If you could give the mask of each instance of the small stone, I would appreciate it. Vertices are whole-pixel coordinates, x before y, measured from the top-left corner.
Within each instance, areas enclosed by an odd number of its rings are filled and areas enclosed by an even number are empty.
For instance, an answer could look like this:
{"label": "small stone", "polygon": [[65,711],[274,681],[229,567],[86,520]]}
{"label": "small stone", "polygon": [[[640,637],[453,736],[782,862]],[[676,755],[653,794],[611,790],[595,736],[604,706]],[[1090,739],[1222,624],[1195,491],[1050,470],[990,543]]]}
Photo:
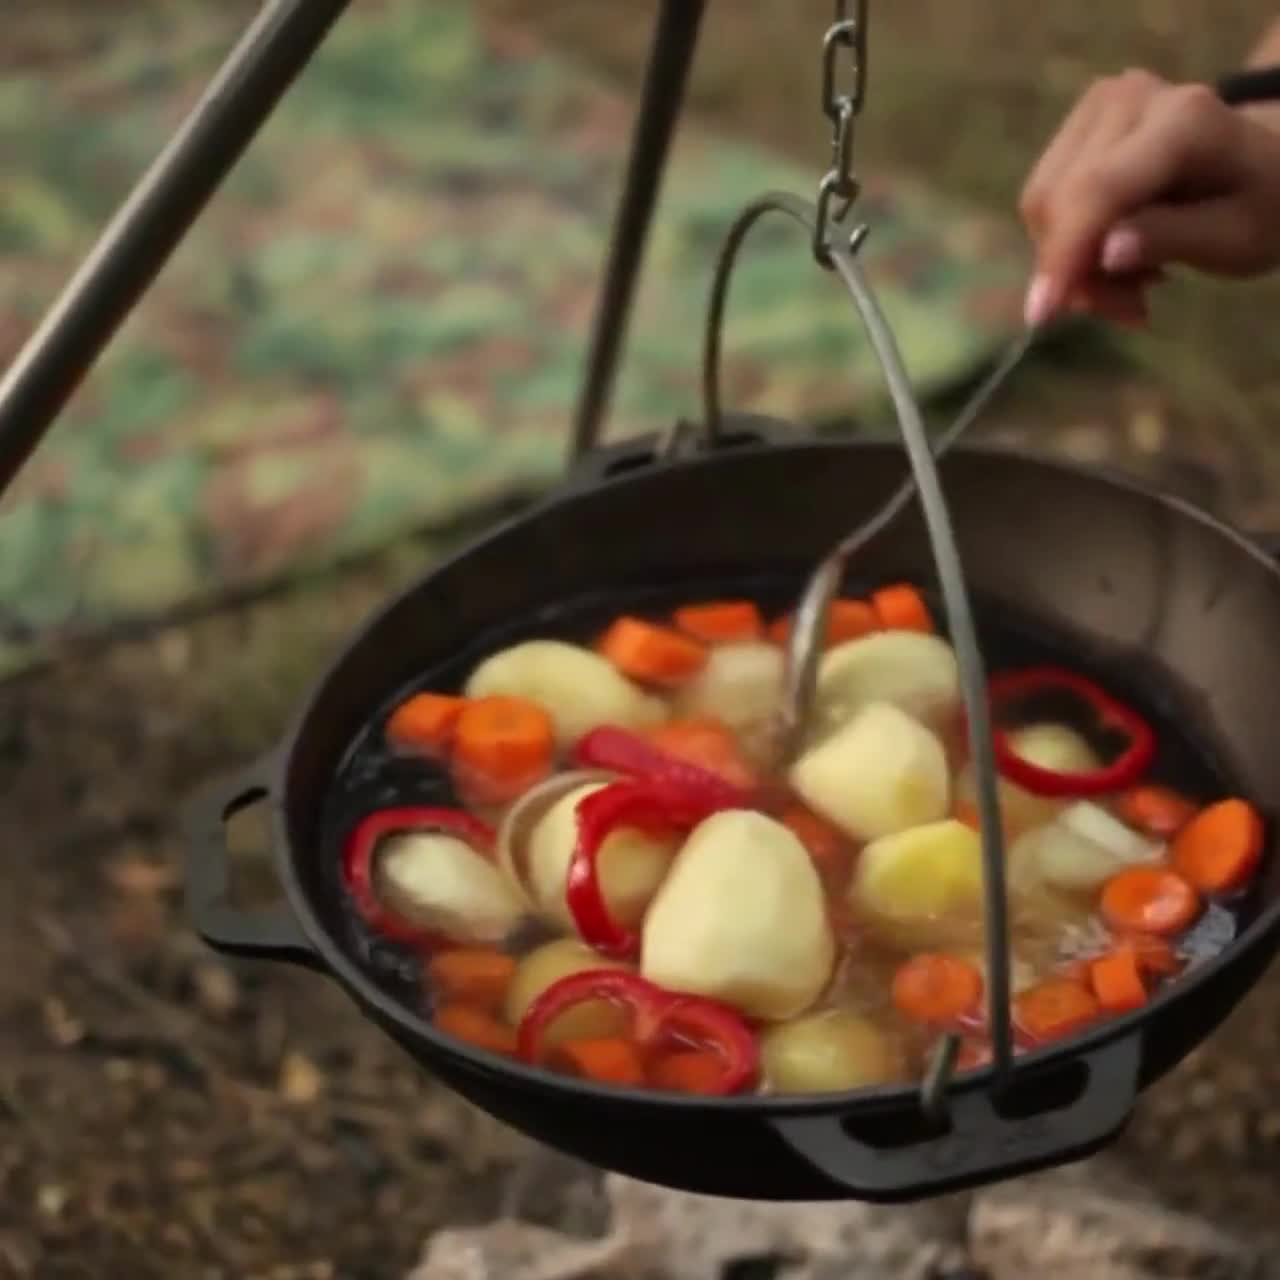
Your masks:
{"label": "small stone", "polygon": [[225,1018],[234,1012],[239,1002],[239,987],[233,974],[224,966],[209,961],[197,965],[192,973],[192,981],[197,1001],[202,1009],[217,1018]]}
{"label": "small stone", "polygon": [[324,1077],[320,1070],[310,1058],[298,1051],[291,1051],[285,1055],[281,1067],[279,1085],[279,1091],[288,1102],[298,1105],[310,1105],[318,1099],[324,1088]]}
{"label": "small stone", "polygon": [[134,1064],[125,1059],[113,1058],[106,1062],[103,1069],[106,1076],[113,1083],[122,1084],[132,1081],[136,1073]]}
{"label": "small stone", "polygon": [[70,1012],[66,1005],[60,998],[51,996],[45,999],[42,1006],[45,1028],[51,1040],[58,1046],[64,1048],[72,1047],[83,1039],[85,1034],[84,1024]]}
{"label": "small stone", "polygon": [[1168,434],[1167,425],[1163,417],[1155,409],[1147,408],[1136,412],[1129,423],[1129,436],[1136,450],[1144,454],[1151,455],[1158,454],[1164,449]]}
{"label": "small stone", "polygon": [[172,866],[143,856],[135,852],[129,852],[108,863],[105,874],[109,883],[119,891],[132,894],[153,895],[164,893],[176,887],[178,883],[177,870]]}
{"label": "small stone", "polygon": [[55,1184],[47,1184],[40,1187],[37,1194],[37,1206],[40,1212],[47,1217],[52,1218],[60,1217],[69,1198],[69,1194],[65,1187]]}
{"label": "small stone", "polygon": [[1104,424],[1092,423],[1080,423],[1062,430],[1058,438],[1058,447],[1072,461],[1090,464],[1104,462],[1112,456],[1114,451],[1112,433]]}

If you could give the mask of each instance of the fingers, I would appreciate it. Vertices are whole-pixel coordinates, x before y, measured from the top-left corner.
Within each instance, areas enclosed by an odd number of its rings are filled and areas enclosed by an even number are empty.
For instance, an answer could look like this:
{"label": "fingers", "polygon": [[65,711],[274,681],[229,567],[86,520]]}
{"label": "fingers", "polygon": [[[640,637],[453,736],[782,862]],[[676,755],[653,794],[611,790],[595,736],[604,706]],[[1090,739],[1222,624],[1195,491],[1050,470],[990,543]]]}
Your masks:
{"label": "fingers", "polygon": [[[1107,232],[1128,215],[1174,197],[1227,194],[1238,179],[1239,162],[1231,138],[1239,122],[1209,90],[1191,86],[1158,92],[1148,99],[1136,122],[1100,147],[1078,152],[1058,179],[1046,211],[1037,246],[1037,273],[1049,283],[1041,288],[1041,309],[1063,300],[1098,264]],[[1123,238],[1111,247],[1112,256],[1134,252]],[[1120,261],[1118,269],[1134,269]]]}
{"label": "fingers", "polygon": [[1106,235],[1101,248],[1101,266],[1106,273],[1133,272],[1164,263],[1181,263],[1226,276],[1245,276],[1267,265],[1265,241],[1251,206],[1238,197],[1230,196],[1181,205],[1169,204],[1152,206],[1132,215]]}
{"label": "fingers", "polygon": [[1032,234],[1043,228],[1051,199],[1060,181],[1075,163],[1079,155],[1093,151],[1120,136],[1136,123],[1147,101],[1162,85],[1161,81],[1145,72],[1134,70],[1114,78],[1096,82],[1084,95],[1060,128],[1026,182],[1020,200],[1020,212]]}

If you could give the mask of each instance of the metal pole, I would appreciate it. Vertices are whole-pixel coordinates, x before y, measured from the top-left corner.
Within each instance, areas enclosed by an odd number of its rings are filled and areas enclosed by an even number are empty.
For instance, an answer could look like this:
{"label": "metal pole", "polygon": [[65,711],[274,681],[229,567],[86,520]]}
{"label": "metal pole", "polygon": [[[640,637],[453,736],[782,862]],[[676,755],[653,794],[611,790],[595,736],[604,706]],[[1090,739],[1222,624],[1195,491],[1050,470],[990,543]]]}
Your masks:
{"label": "metal pole", "polygon": [[0,488],[3,492],[269,115],[350,0],[270,0],[229,55],[196,107],[132,192],[0,382]]}
{"label": "metal pole", "polygon": [[640,110],[632,138],[629,163],[621,202],[616,216],[606,276],[595,321],[585,381],[577,409],[572,444],[574,459],[589,451],[599,439],[624,339],[636,282],[673,134],[678,120],[706,0],[664,0],[650,55]]}

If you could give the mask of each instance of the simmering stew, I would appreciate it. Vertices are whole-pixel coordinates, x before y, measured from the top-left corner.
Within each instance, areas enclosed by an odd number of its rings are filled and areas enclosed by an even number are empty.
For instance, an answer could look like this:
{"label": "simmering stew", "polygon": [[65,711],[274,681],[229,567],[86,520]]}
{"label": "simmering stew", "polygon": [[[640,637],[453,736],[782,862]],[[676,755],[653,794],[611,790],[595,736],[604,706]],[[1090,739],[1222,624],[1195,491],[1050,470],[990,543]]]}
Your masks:
{"label": "simmering stew", "polygon": [[[808,741],[786,769],[772,764],[788,622],[744,597],[617,613],[481,650],[449,677],[402,696],[349,754],[329,819],[337,834],[333,851],[366,963],[450,1035],[479,1048],[601,1084],[706,1095],[841,1091],[918,1077],[933,1042],[950,1030],[963,1035],[962,1070],[989,1060],[980,838],[956,661],[924,593],[902,582],[834,606]],[[997,644],[990,687],[1008,864],[1016,1042],[1026,1050],[1131,1011],[1229,942],[1264,853],[1264,823],[1169,731],[1110,685],[1049,657],[999,661],[1012,646]]]}

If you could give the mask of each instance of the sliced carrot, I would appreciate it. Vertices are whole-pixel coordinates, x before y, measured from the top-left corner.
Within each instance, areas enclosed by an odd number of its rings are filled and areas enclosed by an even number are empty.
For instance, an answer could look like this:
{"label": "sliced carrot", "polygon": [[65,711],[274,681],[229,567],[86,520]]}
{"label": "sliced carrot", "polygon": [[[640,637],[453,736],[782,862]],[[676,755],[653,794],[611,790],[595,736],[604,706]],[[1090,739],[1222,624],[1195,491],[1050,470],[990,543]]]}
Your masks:
{"label": "sliced carrot", "polygon": [[1147,1002],[1147,994],[1136,949],[1131,946],[1123,945],[1093,960],[1090,966],[1090,984],[1101,1009],[1110,1013],[1124,1013],[1141,1007]]}
{"label": "sliced carrot", "polygon": [[754,787],[758,780],[753,770],[742,754],[736,738],[731,730],[713,717],[668,721],[647,731],[644,735],[652,745],[672,757],[698,766],[744,788]]}
{"label": "sliced carrot", "polygon": [[492,948],[462,948],[433,955],[427,963],[427,977],[433,994],[441,1001],[469,1004],[493,1011],[501,1006],[516,968],[516,961],[512,956]]}
{"label": "sliced carrot", "polygon": [[1255,872],[1262,857],[1264,835],[1262,818],[1253,807],[1242,799],[1228,799],[1209,806],[1198,813],[1176,836],[1171,847],[1171,864],[1196,889],[1209,894],[1230,892],[1245,885]]}
{"label": "sliced carrot", "polygon": [[871,595],[871,604],[881,627],[888,630],[902,630],[932,633],[935,629],[926,603],[918,590],[908,584],[897,584],[880,589]]}
{"label": "sliced carrot", "polygon": [[1085,958],[1079,958],[1069,961],[1055,976],[1061,979],[1069,981],[1092,988],[1091,966],[1096,956]]}
{"label": "sliced carrot", "polygon": [[991,1064],[993,1060],[993,1051],[991,1045],[984,1041],[969,1039],[964,1039],[961,1043],[956,1061],[956,1070],[961,1071],[976,1070]]}
{"label": "sliced carrot", "polygon": [[504,803],[514,799],[551,772],[554,753],[553,721],[544,709],[532,701],[515,697],[495,696],[470,701],[457,719],[454,738],[454,766],[460,788],[473,803]]}
{"label": "sliced carrot", "polygon": [[1200,903],[1197,893],[1188,881],[1176,872],[1156,866],[1137,866],[1122,871],[1105,883],[1101,897],[1101,911],[1108,923],[1118,931],[1151,934],[1163,936],[1180,932],[1190,925],[1199,913]]}
{"label": "sliced carrot", "polygon": [[1139,968],[1144,973],[1154,977],[1165,977],[1177,975],[1183,969],[1183,964],[1174,949],[1165,939],[1151,936],[1136,935],[1128,940],[1135,952]]}
{"label": "sliced carrot", "polygon": [[[829,648],[872,633],[881,627],[873,607],[864,601],[841,598],[831,603],[823,647]],[[780,647],[785,647],[789,640],[793,621],[792,615],[788,614],[774,620],[768,628],[768,639]]]}
{"label": "sliced carrot", "polygon": [[847,841],[838,829],[803,805],[793,804],[783,811],[779,819],[803,844],[815,863],[821,867],[836,863],[847,850]]}
{"label": "sliced carrot", "polygon": [[680,1051],[665,1055],[652,1064],[649,1077],[650,1084],[656,1088],[673,1092],[698,1095],[714,1095],[725,1072],[724,1062],[715,1054],[705,1051]]}
{"label": "sliced carrot", "polygon": [[643,682],[662,685],[678,684],[696,674],[706,663],[707,651],[704,645],[675,630],[634,617],[624,616],[613,622],[599,642],[599,651],[623,674]]}
{"label": "sliced carrot", "polygon": [[758,606],[752,601],[727,601],[685,606],[674,611],[673,620],[677,628],[698,640],[710,645],[758,640],[763,632],[763,620]]}
{"label": "sliced carrot", "polygon": [[472,1046],[502,1055],[515,1056],[517,1046],[515,1030],[486,1011],[467,1004],[451,1003],[436,1008],[433,1020],[438,1029]]}
{"label": "sliced carrot", "polygon": [[1196,815],[1198,806],[1186,797],[1168,787],[1153,784],[1137,786],[1122,793],[1116,800],[1116,814],[1125,823],[1153,837],[1164,839],[1172,837]]}
{"label": "sliced carrot", "polygon": [[633,1041],[619,1037],[564,1041],[556,1046],[548,1061],[550,1068],[599,1083],[638,1088],[645,1083],[644,1067],[638,1048]]}
{"label": "sliced carrot", "polygon": [[1014,1026],[1022,1036],[1034,1043],[1050,1041],[1072,1034],[1096,1019],[1100,1011],[1098,1003],[1089,989],[1081,983],[1061,978],[1044,981],[1021,992],[1013,999]]}
{"label": "sliced carrot", "polygon": [[975,966],[958,957],[940,953],[916,955],[897,970],[892,983],[892,995],[895,1006],[906,1016],[917,1022],[935,1026],[952,1024],[975,1011],[981,1002],[984,986],[981,974]]}
{"label": "sliced carrot", "polygon": [[437,756],[445,754],[450,747],[457,721],[466,705],[466,698],[428,692],[415,695],[397,707],[388,721],[386,731],[388,739],[395,745]]}

